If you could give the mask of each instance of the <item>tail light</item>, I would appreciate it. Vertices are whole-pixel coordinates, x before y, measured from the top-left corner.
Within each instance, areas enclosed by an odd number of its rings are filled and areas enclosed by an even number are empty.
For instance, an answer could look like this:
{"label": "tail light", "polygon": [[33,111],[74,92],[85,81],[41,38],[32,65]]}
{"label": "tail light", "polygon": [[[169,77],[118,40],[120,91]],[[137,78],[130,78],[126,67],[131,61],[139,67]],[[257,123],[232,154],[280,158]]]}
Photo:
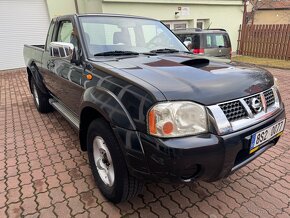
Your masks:
{"label": "tail light", "polygon": [[201,49],[193,49],[193,54],[204,54],[204,48],[199,48]]}

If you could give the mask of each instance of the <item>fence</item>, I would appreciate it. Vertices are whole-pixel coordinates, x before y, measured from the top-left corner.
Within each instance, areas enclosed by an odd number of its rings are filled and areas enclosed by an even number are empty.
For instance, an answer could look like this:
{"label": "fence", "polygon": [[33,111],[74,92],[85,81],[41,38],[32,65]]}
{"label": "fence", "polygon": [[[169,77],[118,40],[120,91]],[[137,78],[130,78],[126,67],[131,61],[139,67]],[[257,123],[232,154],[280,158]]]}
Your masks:
{"label": "fence", "polygon": [[238,45],[238,54],[242,55],[258,57],[265,58],[269,58],[285,60],[290,60],[290,24],[276,24],[274,25],[248,25],[240,26],[239,32]]}

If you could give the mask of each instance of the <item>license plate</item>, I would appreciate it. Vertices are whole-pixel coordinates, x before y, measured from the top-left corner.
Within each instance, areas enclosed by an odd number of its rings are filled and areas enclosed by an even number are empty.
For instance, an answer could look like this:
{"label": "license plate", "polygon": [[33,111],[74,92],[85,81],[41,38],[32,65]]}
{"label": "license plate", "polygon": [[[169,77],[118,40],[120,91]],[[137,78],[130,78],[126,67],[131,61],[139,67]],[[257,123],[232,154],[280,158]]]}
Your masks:
{"label": "license plate", "polygon": [[262,145],[272,139],[281,135],[284,129],[285,123],[285,119],[283,119],[268,127],[258,132],[253,134],[251,140],[250,150],[250,154],[258,150],[261,146]]}

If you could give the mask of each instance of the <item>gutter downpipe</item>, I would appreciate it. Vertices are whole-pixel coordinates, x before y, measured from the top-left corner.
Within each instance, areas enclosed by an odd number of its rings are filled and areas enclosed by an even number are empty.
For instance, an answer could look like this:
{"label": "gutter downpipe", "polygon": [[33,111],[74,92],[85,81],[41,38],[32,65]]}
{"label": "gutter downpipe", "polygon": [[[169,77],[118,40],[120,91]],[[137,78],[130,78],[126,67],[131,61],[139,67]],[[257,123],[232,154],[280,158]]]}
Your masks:
{"label": "gutter downpipe", "polygon": [[79,9],[77,0],[74,0],[76,13],[79,14]]}

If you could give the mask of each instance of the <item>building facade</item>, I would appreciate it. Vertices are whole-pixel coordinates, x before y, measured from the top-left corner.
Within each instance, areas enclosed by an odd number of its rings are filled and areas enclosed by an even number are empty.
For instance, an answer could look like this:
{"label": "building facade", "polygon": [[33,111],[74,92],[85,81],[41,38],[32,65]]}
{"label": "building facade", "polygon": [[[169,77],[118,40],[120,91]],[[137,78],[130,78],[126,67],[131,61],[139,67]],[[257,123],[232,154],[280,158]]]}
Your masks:
{"label": "building facade", "polygon": [[77,13],[112,13],[136,15],[154,18],[162,21],[172,29],[192,27],[207,28],[222,28],[227,30],[230,36],[232,43],[232,49],[234,52],[237,48],[238,28],[242,21],[243,8],[242,4],[242,0],[141,0],[46,0],[0,0],[0,45],[1,49],[0,58],[0,70],[24,67],[24,62],[22,53],[24,44],[36,44],[40,45],[45,43],[46,35],[51,18],[61,15]]}
{"label": "building facade", "polygon": [[204,29],[211,28],[219,28],[226,29],[230,36],[232,43],[232,50],[235,51],[237,47],[238,32],[239,26],[242,22],[243,10],[243,4],[242,0],[141,0],[71,0],[64,0],[60,1],[56,0],[47,0],[48,8],[51,18],[60,15],[74,13],[77,11],[80,13],[94,13],[98,12],[103,13],[109,13],[126,14],[142,16],[154,18],[163,21],[166,25],[172,29],[195,28],[200,28]]}

